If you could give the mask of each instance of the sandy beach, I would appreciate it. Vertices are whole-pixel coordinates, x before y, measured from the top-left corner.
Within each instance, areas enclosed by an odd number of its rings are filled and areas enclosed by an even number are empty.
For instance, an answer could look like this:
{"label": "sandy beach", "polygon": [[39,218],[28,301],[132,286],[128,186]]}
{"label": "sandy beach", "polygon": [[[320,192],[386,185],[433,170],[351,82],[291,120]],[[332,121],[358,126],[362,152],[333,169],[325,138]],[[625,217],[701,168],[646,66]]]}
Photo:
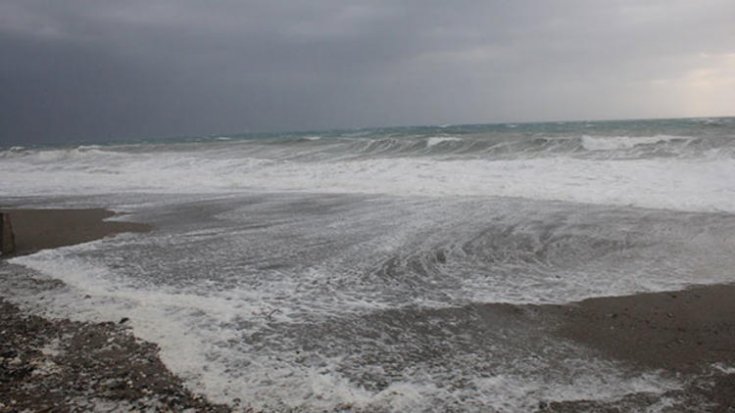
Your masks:
{"label": "sandy beach", "polygon": [[633,296],[589,299],[572,305],[557,308],[567,323],[558,331],[561,335],[597,348],[615,358],[641,364],[646,367],[668,369],[685,373],[700,371],[703,367],[715,363],[735,364],[735,285],[716,285],[691,288],[683,291],[643,294]]}
{"label": "sandy beach", "polygon": [[[0,411],[49,411],[117,409],[177,411],[192,407],[195,411],[230,411],[234,406],[215,405],[189,391],[159,360],[157,345],[138,340],[133,336],[124,319],[97,324],[47,319],[24,313],[6,299],[0,302]],[[735,328],[735,285],[714,285],[693,288],[681,291],[606,298],[596,298],[566,305],[511,306],[537,316],[531,317],[544,328],[553,325],[553,335],[593,348],[603,357],[634,365],[642,370],[654,369],[685,380],[686,388],[670,392],[690,411],[731,412],[735,406]],[[147,231],[152,228],[144,224],[103,221],[114,213],[101,209],[77,210],[7,210],[11,215],[18,247],[18,254],[83,242],[128,231]],[[538,411],[572,412],[579,411],[627,411],[641,404],[641,394],[609,403],[585,401],[539,403]],[[46,288],[54,288],[54,282],[38,280]]]}
{"label": "sandy beach", "polygon": [[[563,306],[543,306],[539,308],[562,321],[556,334],[593,348],[608,357],[646,369],[660,370],[689,382],[684,388],[669,395],[681,400],[687,411],[731,412],[735,410],[735,345],[735,285],[713,285],[694,287],[686,290],[617,297],[594,298]],[[595,403],[552,403],[550,411],[575,411],[591,409]],[[616,408],[628,411],[623,400]]]}

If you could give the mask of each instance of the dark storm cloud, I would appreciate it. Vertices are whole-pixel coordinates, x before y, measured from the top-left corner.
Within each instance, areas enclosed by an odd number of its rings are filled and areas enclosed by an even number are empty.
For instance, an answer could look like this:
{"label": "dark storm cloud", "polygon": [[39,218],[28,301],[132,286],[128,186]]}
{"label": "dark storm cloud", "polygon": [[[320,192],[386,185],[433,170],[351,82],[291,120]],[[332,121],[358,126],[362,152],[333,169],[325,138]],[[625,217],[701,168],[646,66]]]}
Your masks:
{"label": "dark storm cloud", "polygon": [[726,114],[730,109],[726,102],[735,97],[735,3],[729,0],[593,1],[370,1],[156,1],[62,1],[6,0],[0,1],[0,140],[15,143],[244,131],[367,126],[371,125]]}

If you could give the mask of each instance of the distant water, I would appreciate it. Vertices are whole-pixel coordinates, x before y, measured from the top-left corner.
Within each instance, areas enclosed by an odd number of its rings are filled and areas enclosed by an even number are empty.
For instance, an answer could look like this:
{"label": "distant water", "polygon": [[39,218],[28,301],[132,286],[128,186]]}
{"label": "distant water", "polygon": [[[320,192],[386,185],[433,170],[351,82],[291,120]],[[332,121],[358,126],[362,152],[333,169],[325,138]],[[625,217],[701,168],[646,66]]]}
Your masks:
{"label": "distant water", "polygon": [[18,258],[12,261],[65,281],[71,288],[45,296],[46,309],[55,314],[87,319],[130,317],[137,334],[161,344],[164,360],[190,383],[220,402],[239,398],[265,409],[399,411],[528,411],[541,400],[614,399],[633,393],[659,393],[679,384],[654,372],[641,372],[601,359],[588,350],[556,338],[510,313],[484,304],[564,303],[589,297],[671,289],[693,284],[735,281],[735,118],[418,127],[279,134],[250,134],[65,147],[7,148],[0,151],[0,197],[11,203],[46,206],[104,206],[132,214],[124,218],[154,223],[152,234],[131,234]]}

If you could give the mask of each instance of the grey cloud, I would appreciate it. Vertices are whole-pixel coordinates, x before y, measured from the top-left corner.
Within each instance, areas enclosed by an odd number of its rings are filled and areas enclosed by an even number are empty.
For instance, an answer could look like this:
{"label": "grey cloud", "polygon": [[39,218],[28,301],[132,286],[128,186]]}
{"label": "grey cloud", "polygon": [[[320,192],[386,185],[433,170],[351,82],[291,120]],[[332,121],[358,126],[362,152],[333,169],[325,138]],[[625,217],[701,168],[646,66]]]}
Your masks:
{"label": "grey cloud", "polygon": [[701,55],[726,56],[735,52],[735,33],[732,27],[735,4],[729,0],[583,1],[390,1],[213,1],[66,1],[5,0],[0,5],[0,85],[4,91],[0,97],[0,144],[160,135],[185,135],[252,130],[307,129],[372,125],[691,115],[652,84],[663,79],[679,79],[711,63]]}

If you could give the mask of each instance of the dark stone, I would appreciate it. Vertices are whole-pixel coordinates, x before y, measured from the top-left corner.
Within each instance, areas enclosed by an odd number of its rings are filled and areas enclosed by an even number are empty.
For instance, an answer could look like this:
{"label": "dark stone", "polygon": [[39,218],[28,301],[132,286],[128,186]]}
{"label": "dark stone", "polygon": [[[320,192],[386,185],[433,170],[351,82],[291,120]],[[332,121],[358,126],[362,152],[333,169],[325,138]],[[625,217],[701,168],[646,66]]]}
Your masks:
{"label": "dark stone", "polygon": [[7,358],[12,358],[16,357],[18,353],[16,351],[12,350],[6,350],[1,353],[0,352],[0,357]]}
{"label": "dark stone", "polygon": [[123,317],[119,322],[119,324],[123,324],[129,321],[129,318],[127,317]]}

